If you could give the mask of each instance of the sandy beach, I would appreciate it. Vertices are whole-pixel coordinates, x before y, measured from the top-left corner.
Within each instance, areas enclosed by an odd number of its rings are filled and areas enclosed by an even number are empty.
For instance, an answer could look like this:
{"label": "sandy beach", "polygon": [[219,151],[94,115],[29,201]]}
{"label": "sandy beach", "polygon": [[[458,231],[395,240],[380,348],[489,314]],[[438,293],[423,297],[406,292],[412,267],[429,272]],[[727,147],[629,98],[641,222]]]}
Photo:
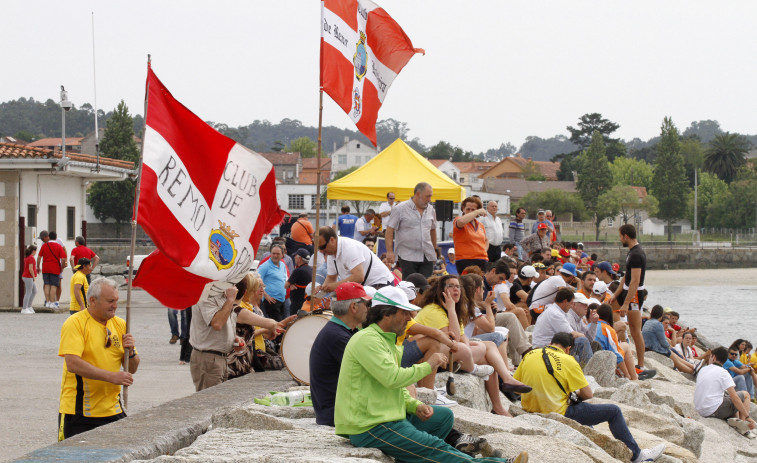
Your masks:
{"label": "sandy beach", "polygon": [[645,280],[646,284],[657,286],[677,287],[690,286],[750,286],[757,283],[757,268],[739,268],[737,269],[702,269],[680,270],[651,270],[647,271]]}

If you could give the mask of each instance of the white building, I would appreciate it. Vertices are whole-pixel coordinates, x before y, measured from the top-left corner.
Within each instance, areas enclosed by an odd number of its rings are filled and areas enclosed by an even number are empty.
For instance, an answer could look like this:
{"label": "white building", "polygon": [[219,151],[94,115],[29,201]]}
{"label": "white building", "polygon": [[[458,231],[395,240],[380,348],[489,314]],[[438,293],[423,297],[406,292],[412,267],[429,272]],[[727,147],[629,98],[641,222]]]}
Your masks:
{"label": "white building", "polygon": [[[65,244],[68,253],[73,248],[75,236],[85,235],[86,225],[86,189],[92,181],[119,181],[136,175],[133,163],[101,157],[98,171],[94,155],[70,153],[64,161],[59,153],[44,149],[0,142],[0,308],[21,307],[23,295],[23,285],[21,274],[25,246],[36,243],[38,247],[41,243],[37,238],[41,230],[56,231]],[[71,270],[67,269],[63,273],[64,277],[61,305],[65,306],[70,299],[69,289]],[[40,307],[44,301],[41,278],[37,282],[37,294],[34,304]]]}
{"label": "white building", "polygon": [[349,137],[345,137],[345,143],[341,148],[337,149],[330,155],[331,161],[331,177],[333,178],[337,172],[356,166],[361,166],[371,160],[380,151],[371,145],[357,140],[350,140]]}
{"label": "white building", "polygon": [[[649,235],[666,236],[668,231],[667,228],[667,222],[657,218],[648,218],[642,222],[642,227],[641,232],[645,235]],[[676,234],[685,233],[690,233],[692,230],[690,221],[686,219],[683,219],[672,223],[672,233]]]}
{"label": "white building", "polygon": [[460,180],[460,170],[455,164],[448,160],[438,159],[429,159],[429,162],[439,169],[440,171],[444,173],[454,181],[459,182]]}

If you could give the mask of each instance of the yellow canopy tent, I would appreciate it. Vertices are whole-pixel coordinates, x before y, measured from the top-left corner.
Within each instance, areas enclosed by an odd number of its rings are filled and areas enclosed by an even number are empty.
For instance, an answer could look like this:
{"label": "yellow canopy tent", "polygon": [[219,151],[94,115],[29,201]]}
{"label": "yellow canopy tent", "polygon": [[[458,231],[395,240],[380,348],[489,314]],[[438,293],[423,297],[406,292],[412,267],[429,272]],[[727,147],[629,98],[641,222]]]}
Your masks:
{"label": "yellow canopy tent", "polygon": [[433,189],[433,200],[451,200],[459,204],[465,197],[465,188],[459,185],[400,139],[398,139],[368,162],[348,175],[327,185],[327,196],[329,200],[340,199],[346,200],[385,201],[387,192],[394,192],[397,202],[412,198],[415,185],[421,182],[429,183]]}

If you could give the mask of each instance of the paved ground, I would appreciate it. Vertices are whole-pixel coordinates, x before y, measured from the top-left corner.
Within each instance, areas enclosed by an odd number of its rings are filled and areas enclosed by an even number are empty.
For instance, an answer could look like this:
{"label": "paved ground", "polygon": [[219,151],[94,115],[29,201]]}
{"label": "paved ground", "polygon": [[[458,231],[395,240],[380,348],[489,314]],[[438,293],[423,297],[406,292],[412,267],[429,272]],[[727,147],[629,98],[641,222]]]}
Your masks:
{"label": "paved ground", "polygon": [[[55,443],[57,439],[57,417],[62,369],[62,359],[57,356],[60,328],[69,313],[22,315],[17,312],[0,312],[0,364],[3,370],[0,376],[0,429],[5,430],[0,435],[0,461],[8,461],[42,447]],[[134,290],[132,294],[132,328],[142,361],[133,386],[129,388],[127,414],[132,414],[180,397],[195,393],[188,366],[178,366],[179,344],[169,345],[170,332],[165,308],[143,290]],[[121,290],[118,316],[125,318],[126,292]]]}

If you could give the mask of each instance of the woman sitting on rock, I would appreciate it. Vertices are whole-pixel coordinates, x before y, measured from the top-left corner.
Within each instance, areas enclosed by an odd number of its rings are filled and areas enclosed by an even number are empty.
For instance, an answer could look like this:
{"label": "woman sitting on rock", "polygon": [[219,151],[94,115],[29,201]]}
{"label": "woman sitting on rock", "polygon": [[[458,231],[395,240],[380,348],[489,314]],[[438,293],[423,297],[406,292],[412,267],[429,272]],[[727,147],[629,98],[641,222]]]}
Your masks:
{"label": "woman sitting on rock", "polygon": [[441,330],[453,339],[469,346],[474,361],[482,364],[476,365],[470,373],[483,378],[490,378],[486,382],[486,388],[492,402],[494,413],[502,415],[511,416],[501,401],[497,376],[490,377],[495,370],[502,375],[503,379],[514,392],[521,392],[521,388],[530,390],[530,388],[513,379],[494,343],[469,341],[464,332],[463,320],[468,320],[469,302],[461,287],[460,281],[456,275],[446,275],[433,282],[432,286],[426,291],[422,304],[423,308],[414,319],[417,323]]}
{"label": "woman sitting on rock", "polygon": [[665,315],[663,307],[659,305],[655,305],[652,309],[650,315],[650,319],[643,325],[642,332],[646,351],[651,351],[667,357],[671,359],[676,369],[685,373],[693,374],[695,370],[695,366],[688,362],[681,356],[675,354],[671,356],[671,350],[664,332],[668,329],[669,317]]}
{"label": "woman sitting on rock", "polygon": [[[600,343],[602,350],[612,351],[617,357],[617,368],[623,376],[632,380],[639,379],[635,369],[633,356],[627,342],[619,342],[616,331],[613,327],[613,309],[609,304],[603,303],[598,307],[597,312],[599,320],[596,331],[595,340]],[[629,355],[624,353],[629,351]]]}

